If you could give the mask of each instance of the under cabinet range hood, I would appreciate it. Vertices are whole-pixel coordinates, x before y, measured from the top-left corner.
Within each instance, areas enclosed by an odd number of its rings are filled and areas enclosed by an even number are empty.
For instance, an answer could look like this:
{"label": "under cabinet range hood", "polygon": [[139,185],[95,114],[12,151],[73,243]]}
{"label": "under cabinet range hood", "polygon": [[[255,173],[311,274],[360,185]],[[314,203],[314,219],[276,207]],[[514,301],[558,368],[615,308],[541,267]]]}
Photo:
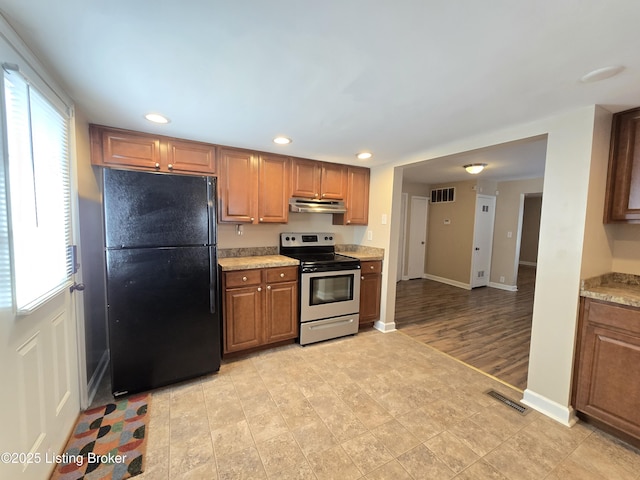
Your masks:
{"label": "under cabinet range hood", "polygon": [[311,213],[327,213],[331,214],[336,213],[346,213],[346,208],[344,202],[340,200],[310,199],[294,197],[289,200],[290,212]]}

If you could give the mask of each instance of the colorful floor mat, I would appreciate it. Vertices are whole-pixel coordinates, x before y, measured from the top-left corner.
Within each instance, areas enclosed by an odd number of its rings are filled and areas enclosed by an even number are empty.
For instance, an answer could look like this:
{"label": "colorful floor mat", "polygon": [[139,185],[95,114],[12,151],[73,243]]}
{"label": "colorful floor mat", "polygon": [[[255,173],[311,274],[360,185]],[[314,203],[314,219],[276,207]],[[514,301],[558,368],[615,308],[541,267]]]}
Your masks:
{"label": "colorful floor mat", "polygon": [[148,422],[149,418],[148,412],[151,394],[143,394],[125,399],[86,411],[81,414],[70,438],[52,476],[50,480],[121,480],[140,474],[143,470],[146,447]]}

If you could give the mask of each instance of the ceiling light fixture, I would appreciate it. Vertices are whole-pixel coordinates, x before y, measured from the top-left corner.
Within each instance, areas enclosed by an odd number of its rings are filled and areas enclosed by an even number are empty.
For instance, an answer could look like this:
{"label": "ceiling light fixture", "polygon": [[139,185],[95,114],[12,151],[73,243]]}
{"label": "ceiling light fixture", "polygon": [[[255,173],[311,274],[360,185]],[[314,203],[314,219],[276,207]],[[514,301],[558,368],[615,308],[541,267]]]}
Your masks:
{"label": "ceiling light fixture", "polygon": [[166,124],[170,122],[170,120],[166,117],[160,114],[154,113],[150,113],[145,115],[145,117],[148,121],[159,124]]}
{"label": "ceiling light fixture", "polygon": [[361,152],[356,155],[358,159],[362,160],[366,160],[371,158],[373,155],[372,153],[368,152]]}
{"label": "ceiling light fixture", "polygon": [[273,139],[273,142],[279,145],[286,145],[292,143],[292,141],[290,138],[282,136],[278,136]]}
{"label": "ceiling light fixture", "polygon": [[472,164],[468,164],[463,166],[463,167],[468,173],[473,174],[478,174],[488,165],[485,163],[474,163]]}
{"label": "ceiling light fixture", "polygon": [[626,67],[622,66],[609,66],[601,68],[591,71],[580,78],[580,81],[584,83],[590,83],[595,82],[609,78],[614,76],[621,72]]}

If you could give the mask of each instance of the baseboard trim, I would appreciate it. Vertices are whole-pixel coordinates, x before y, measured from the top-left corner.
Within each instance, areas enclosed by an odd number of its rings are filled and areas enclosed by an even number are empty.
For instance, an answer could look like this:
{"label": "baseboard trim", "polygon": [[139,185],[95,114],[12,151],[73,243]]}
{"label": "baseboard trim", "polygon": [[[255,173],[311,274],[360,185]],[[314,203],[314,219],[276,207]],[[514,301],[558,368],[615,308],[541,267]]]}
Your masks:
{"label": "baseboard trim", "polygon": [[537,262],[519,261],[519,265],[530,266],[535,267],[537,266]]}
{"label": "baseboard trim", "polygon": [[375,322],[373,326],[375,329],[384,333],[388,333],[391,332],[396,331],[396,326],[395,322],[388,322],[390,323],[383,322],[380,320],[375,321]]}
{"label": "baseboard trim", "polygon": [[471,290],[471,286],[470,284],[457,281],[429,274],[423,274],[423,278],[454,286],[468,290]]}
{"label": "baseboard trim", "polygon": [[91,405],[104,375],[107,370],[109,363],[109,350],[106,348],[91,379],[89,380],[87,388],[88,392],[88,404]]}
{"label": "baseboard trim", "polygon": [[573,426],[577,421],[575,410],[570,406],[565,406],[558,403],[532,391],[529,389],[525,389],[523,396],[522,403],[553,419],[562,424],[569,427]]}
{"label": "baseboard trim", "polygon": [[488,286],[492,288],[500,289],[502,290],[514,292],[518,291],[517,285],[507,285],[499,283],[494,282],[490,282]]}

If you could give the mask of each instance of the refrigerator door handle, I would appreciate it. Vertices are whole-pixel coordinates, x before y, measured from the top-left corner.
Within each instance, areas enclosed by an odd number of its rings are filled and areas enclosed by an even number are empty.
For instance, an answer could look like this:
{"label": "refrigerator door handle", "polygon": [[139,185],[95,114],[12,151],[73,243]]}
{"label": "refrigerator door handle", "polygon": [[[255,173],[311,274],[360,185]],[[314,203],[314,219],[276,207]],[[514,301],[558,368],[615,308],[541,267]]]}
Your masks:
{"label": "refrigerator door handle", "polygon": [[210,246],[209,249],[210,266],[209,270],[210,274],[210,310],[212,314],[216,314],[217,310],[217,265],[216,246]]}
{"label": "refrigerator door handle", "polygon": [[216,245],[217,241],[216,236],[216,221],[217,217],[216,204],[216,177],[205,177],[207,184],[208,210],[209,234],[209,243],[212,245]]}

